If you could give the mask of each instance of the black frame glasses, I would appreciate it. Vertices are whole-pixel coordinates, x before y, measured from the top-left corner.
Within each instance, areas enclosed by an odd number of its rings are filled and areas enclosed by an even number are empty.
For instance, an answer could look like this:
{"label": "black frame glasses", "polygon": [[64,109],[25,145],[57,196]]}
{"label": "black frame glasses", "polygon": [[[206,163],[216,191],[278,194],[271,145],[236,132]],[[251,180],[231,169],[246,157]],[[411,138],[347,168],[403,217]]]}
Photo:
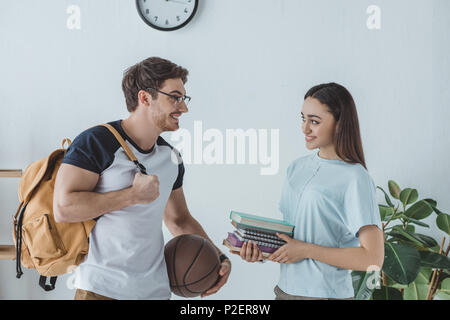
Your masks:
{"label": "black frame glasses", "polygon": [[153,90],[157,92],[165,95],[170,97],[175,100],[175,105],[179,105],[181,102],[185,102],[186,106],[190,102],[191,98],[190,96],[185,96],[187,95],[182,96],[178,96],[167,93],[154,88],[146,88],[147,92],[149,90]]}

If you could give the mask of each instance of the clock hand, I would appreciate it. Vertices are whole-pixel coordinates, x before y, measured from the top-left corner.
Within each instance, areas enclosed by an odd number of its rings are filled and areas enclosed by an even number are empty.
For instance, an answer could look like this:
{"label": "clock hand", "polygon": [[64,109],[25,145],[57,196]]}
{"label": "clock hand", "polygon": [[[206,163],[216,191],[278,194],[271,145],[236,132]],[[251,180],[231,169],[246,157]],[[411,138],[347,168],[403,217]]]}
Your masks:
{"label": "clock hand", "polygon": [[185,2],[173,0],[166,0],[166,2],[175,2],[175,3],[187,5],[187,3]]}

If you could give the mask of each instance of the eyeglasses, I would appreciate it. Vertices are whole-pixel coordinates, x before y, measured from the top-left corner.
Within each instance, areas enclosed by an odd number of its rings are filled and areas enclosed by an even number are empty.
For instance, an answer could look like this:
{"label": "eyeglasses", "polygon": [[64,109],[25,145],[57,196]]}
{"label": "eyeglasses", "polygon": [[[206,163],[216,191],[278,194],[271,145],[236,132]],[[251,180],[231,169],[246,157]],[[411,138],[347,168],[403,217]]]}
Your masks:
{"label": "eyeglasses", "polygon": [[187,106],[191,99],[191,97],[185,95],[183,96],[178,96],[166,93],[156,89],[152,88],[146,88],[146,90],[153,90],[157,92],[165,95],[170,97],[171,98],[175,101],[175,106],[178,106],[181,102],[185,102],[185,103]]}

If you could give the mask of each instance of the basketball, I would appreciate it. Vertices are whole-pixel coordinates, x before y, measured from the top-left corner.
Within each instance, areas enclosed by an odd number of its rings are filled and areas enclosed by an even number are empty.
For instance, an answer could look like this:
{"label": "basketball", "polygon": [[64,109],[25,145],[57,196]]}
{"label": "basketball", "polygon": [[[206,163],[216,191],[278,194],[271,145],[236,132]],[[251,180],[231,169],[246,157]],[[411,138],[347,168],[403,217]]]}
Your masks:
{"label": "basketball", "polygon": [[195,297],[206,291],[215,285],[219,278],[220,262],[219,256],[214,246],[206,239],[199,235],[189,234],[183,234],[172,239],[166,244],[164,252],[171,291],[176,295],[183,297]]}

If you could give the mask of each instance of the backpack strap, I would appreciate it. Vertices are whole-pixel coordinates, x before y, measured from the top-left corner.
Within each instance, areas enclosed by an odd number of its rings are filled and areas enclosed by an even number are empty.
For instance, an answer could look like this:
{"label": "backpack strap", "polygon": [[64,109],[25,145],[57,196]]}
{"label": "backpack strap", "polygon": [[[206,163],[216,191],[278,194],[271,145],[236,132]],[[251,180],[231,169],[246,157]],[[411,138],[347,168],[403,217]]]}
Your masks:
{"label": "backpack strap", "polygon": [[28,202],[24,203],[22,202],[19,207],[20,211],[17,215],[17,212],[15,218],[17,222],[15,233],[16,235],[16,278],[20,278],[23,274],[23,272],[21,266],[21,262],[22,240],[22,230],[23,218],[24,212],[28,204]]}
{"label": "backpack strap", "polygon": [[[62,142],[62,148],[66,150],[70,147],[71,143],[71,140],[68,138],[64,138]],[[67,141],[68,146],[66,149],[64,146]]]}
{"label": "backpack strap", "polygon": [[102,126],[104,126],[108,128],[115,137],[122,147],[129,158],[129,159],[135,163],[137,167],[143,174],[147,174],[145,166],[142,165],[138,160],[132,151],[121,136],[114,127],[109,124],[102,124]]}

